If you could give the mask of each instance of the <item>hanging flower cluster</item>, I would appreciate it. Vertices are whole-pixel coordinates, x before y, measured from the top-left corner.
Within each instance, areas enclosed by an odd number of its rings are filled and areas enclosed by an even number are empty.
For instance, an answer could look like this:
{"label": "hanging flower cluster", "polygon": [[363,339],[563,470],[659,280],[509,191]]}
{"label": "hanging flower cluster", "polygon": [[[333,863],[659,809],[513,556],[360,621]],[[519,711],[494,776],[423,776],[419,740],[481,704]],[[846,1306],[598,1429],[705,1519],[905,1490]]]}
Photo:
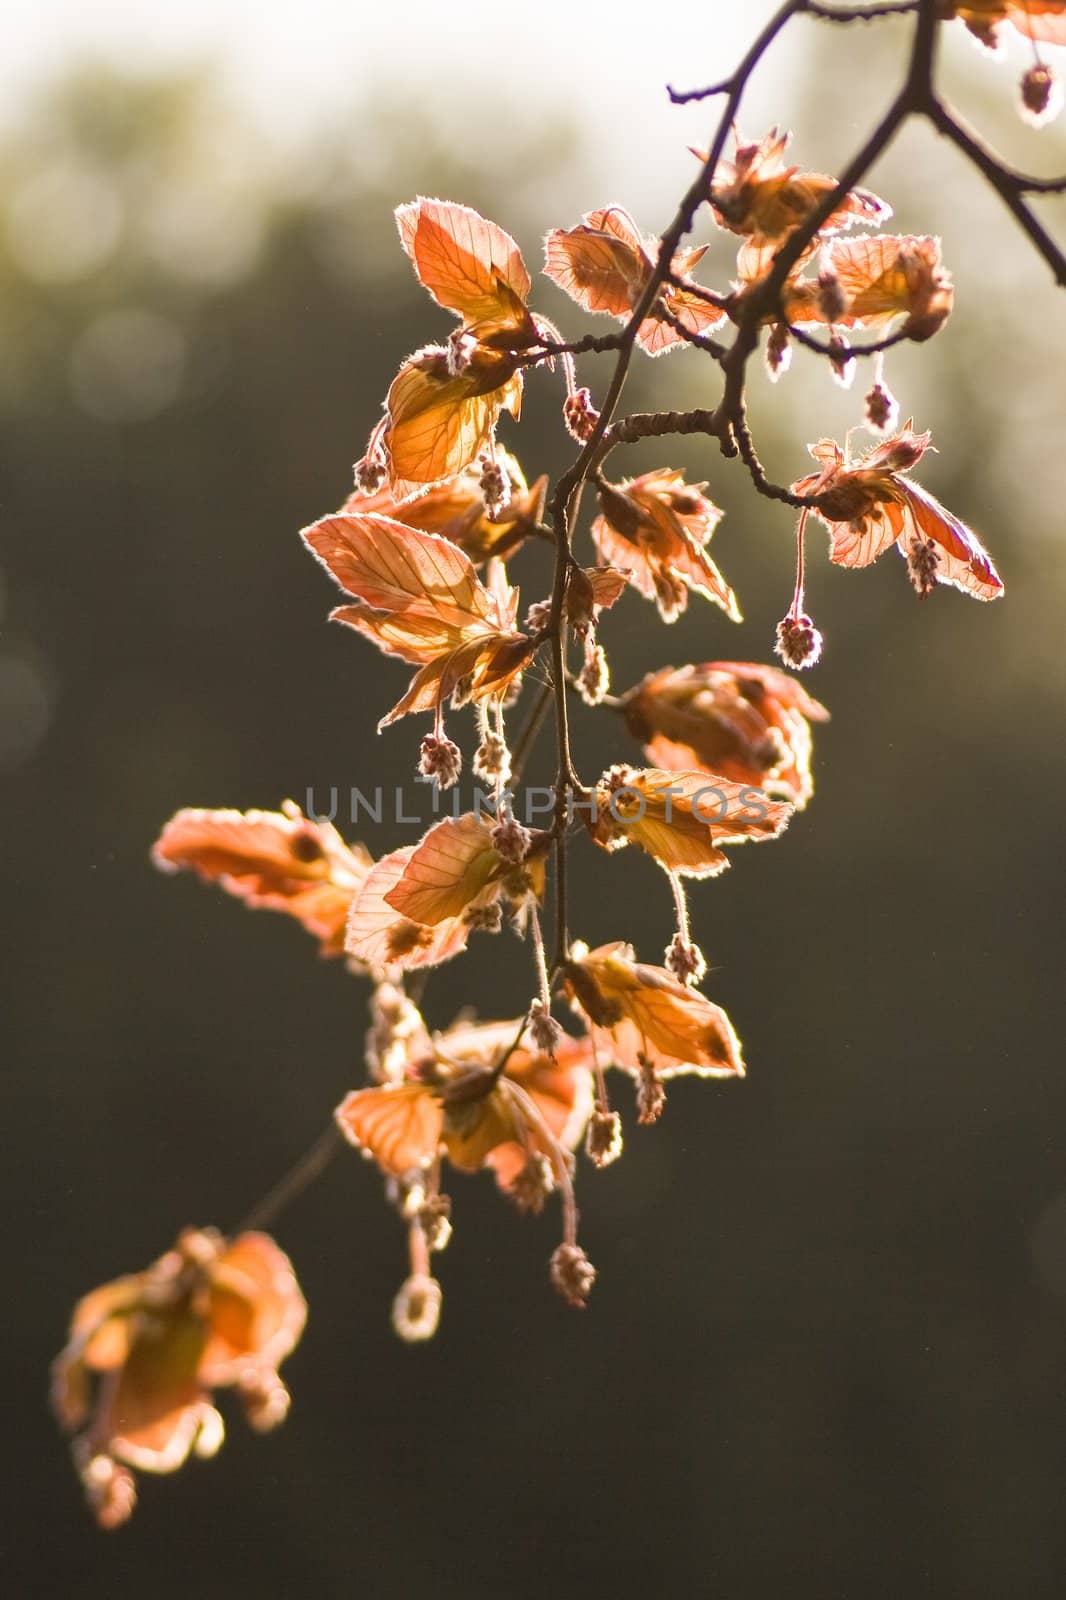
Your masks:
{"label": "hanging flower cluster", "polygon": [[952,0],[940,0],[943,18],[960,20],[975,41],[991,54],[1000,55],[1006,38],[1013,33],[1031,42],[1033,59],[1021,78],[1019,86],[1019,114],[1033,127],[1040,128],[1055,119],[1062,109],[1063,93],[1061,81],[1039,54],[1039,44],[1066,45],[1066,0],[978,0],[974,3],[957,4]]}
{"label": "hanging flower cluster", "polygon": [[[919,598],[945,585],[987,602],[1004,587],[979,538],[914,479],[931,441],[900,416],[882,367],[890,344],[929,341],[950,318],[954,292],[937,237],[881,232],[892,209],[873,192],[788,163],[789,136],[775,129],[725,156],[727,116],[673,225],[653,239],[617,204],[547,234],[544,274],[583,309],[615,319],[622,331],[567,339],[531,303],[533,283],[515,239],[467,206],[422,197],[396,210],[400,241],[419,281],[455,325],[400,365],[342,506],[303,529],[302,541],[343,595],[331,616],[410,674],[378,731],[413,715],[427,719],[410,764],[438,793],[455,788],[466,763],[488,793],[434,822],[421,837],[378,857],[288,800],[277,811],[180,809],[162,829],[152,859],[166,873],[190,870],[250,907],[285,913],[369,987],[369,1023],[361,1042],[365,1074],[334,1110],[331,1137],[371,1162],[407,1235],[407,1270],[391,1307],[394,1330],[408,1343],[429,1339],[441,1323],[443,1292],[436,1261],[451,1236],[453,1179],[488,1171],[505,1201],[524,1214],[558,1203],[561,1231],[545,1275],[568,1306],[585,1307],[597,1276],[578,1236],[577,1173],[617,1161],[625,1140],[615,1083],[631,1085],[637,1125],[657,1123],[675,1077],[740,1080],[746,1067],[734,1023],[701,988],[708,966],[689,924],[688,881],[718,877],[740,844],[777,841],[813,797],[812,728],[829,714],[787,671],[814,667],[825,644],[805,605],[805,528],[813,516],[828,530],[830,562],[860,569],[896,544]],[[98,1521],[117,1527],[134,1507],[133,1471],[167,1472],[218,1447],[222,1427],[213,1392],[232,1386],[258,1429],[282,1420],[289,1399],[276,1370],[303,1330],[305,1305],[286,1257],[264,1233],[188,1229],[154,1266],[92,1292],[76,1306],[68,1345],[54,1365],[53,1402]],[[660,667],[621,694],[610,694],[613,609],[630,606],[630,624],[673,623],[690,604],[708,600],[719,625],[742,621],[738,599],[707,549],[723,518],[705,483],[668,466],[610,479],[606,460],[620,446],[669,434],[705,435],[743,463],[760,492],[797,508],[795,587],[775,639],[782,665],[731,659]],[[817,467],[788,486],[771,485],[754,450],[744,400],[745,363],[761,342],[771,379],[785,372],[793,348],[811,349],[845,385],[869,356],[874,378],[844,445],[824,438],[809,446]],[[592,949],[572,926],[566,891],[568,852],[582,834],[608,855],[634,846],[662,868],[676,926],[658,964],[636,953],[639,925]],[[471,1008],[441,1028],[427,1020],[427,978],[478,935],[520,940],[528,955],[528,1001],[520,1015],[481,1020]],[[629,357],[696,347],[723,369],[723,398],[715,409],[615,417]],[[496,436],[504,414],[518,422],[525,378],[535,369],[564,377],[563,425],[581,452],[558,483],[531,476]],[[1033,41],[1062,41],[1064,4],[943,5],[986,45],[1010,25]],[[617,715],[618,759],[596,777],[581,777],[568,733],[571,696]],[[555,716],[557,775],[549,813],[534,819],[515,804],[526,760],[547,711]],[[616,374],[602,397],[577,382],[576,355],[615,350]],[[522,603],[510,563],[525,549],[535,588]],[[697,280],[715,246],[726,258],[718,288]],[[472,738],[453,738],[461,708],[471,708]],[[686,243],[697,221],[710,228],[710,244]],[[577,521],[583,484],[591,513],[584,536]],[[850,442],[861,426],[874,438],[865,451]],[[550,892],[551,943],[542,914]]]}

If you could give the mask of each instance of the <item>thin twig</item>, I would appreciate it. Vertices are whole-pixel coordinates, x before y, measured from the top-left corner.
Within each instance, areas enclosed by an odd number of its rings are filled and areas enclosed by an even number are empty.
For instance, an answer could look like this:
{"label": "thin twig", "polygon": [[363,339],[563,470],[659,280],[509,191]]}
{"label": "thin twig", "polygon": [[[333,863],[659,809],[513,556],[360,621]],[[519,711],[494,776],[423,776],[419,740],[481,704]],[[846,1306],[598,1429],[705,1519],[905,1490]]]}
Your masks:
{"label": "thin twig", "polygon": [[893,0],[887,4],[874,7],[858,6],[833,7],[814,0],[808,0],[802,8],[802,13],[816,19],[838,23],[871,22],[884,17],[907,15],[916,12],[919,0]]}
{"label": "thin twig", "polygon": [[542,685],[534,702],[520,731],[512,754],[510,780],[512,784],[517,783],[520,778],[544,721],[551,706],[554,692],[552,683],[548,681]]}
{"label": "thin twig", "polygon": [[1038,252],[1050,267],[1059,286],[1066,287],[1066,257],[1023,198],[1023,188],[1034,192],[1055,193],[1066,189],[1066,180],[1049,180],[1046,185],[1035,180],[1022,179],[1006,170],[978,138],[965,127],[957,114],[932,92],[922,109],[939,132],[949,138],[981,173],[1000,196]]}
{"label": "thin twig", "polygon": [[337,1124],[331,1123],[319,1136],[314,1143],[275,1186],[253,1207],[233,1230],[233,1235],[267,1226],[325,1171],[339,1152],[345,1147],[346,1142]]}
{"label": "thin twig", "polygon": [[678,316],[663,306],[657,310],[657,315],[672,328],[688,344],[709,354],[716,360],[722,361],[728,352],[728,347],[707,334],[695,331],[687,327]]}
{"label": "thin twig", "polygon": [[[849,355],[857,358],[877,355],[909,339],[910,333],[902,328],[873,342],[861,345],[849,344]],[[823,356],[830,356],[829,347],[816,339],[801,327],[787,322],[788,332],[799,343],[813,352]]]}

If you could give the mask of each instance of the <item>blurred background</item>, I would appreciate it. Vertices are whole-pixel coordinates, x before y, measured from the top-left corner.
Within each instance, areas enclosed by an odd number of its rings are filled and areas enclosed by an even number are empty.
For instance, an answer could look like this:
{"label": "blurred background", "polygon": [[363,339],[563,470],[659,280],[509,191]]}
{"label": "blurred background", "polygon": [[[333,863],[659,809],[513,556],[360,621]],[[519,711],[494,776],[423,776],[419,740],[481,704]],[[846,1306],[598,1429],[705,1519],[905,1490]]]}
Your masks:
{"label": "blurred background", "polygon": [[[745,1084],[677,1084],[658,1131],[630,1128],[622,1162],[582,1178],[585,1243],[601,1274],[586,1314],[568,1312],[545,1282],[558,1221],[513,1216],[487,1178],[454,1180],[456,1237],[440,1263],[445,1317],[431,1347],[401,1347],[388,1326],[405,1243],[369,1166],[343,1157],[277,1224],[311,1302],[308,1333],[286,1368],[295,1407],[278,1435],[253,1439],[236,1417],[220,1458],[143,1487],[133,1523],[111,1538],[95,1532],[44,1402],[47,1369],[77,1295],[158,1255],[185,1222],[231,1226],[308,1145],[360,1072],[366,991],[292,926],[150,868],[150,842],[178,805],[275,806],[285,795],[410,782],[421,726],[373,730],[406,674],[324,618],[336,595],[299,544],[297,529],[342,501],[396,364],[449,325],[415,283],[395,238],[392,207],[422,191],[477,205],[516,235],[535,270],[543,232],[615,200],[655,232],[670,219],[713,112],[669,107],[664,90],[723,75],[771,7],[681,1],[658,15],[543,0],[532,19],[481,1],[389,7],[49,1],[6,14],[0,126],[0,870],[5,908],[3,1169],[10,1186],[5,1432],[12,1464],[0,1524],[10,1594],[155,1596],[697,1594],[748,1597],[1061,1595],[1066,1574],[1066,1094],[1061,1023],[1066,579],[1061,298],[996,197],[923,127],[910,128],[870,177],[905,231],[942,233],[958,309],[933,344],[890,354],[887,381],[940,448],[919,476],[987,541],[1008,589],[992,608],[945,589],[919,607],[894,554],[861,576],[828,568],[816,532],[807,599],[828,646],[808,685],[833,711],[816,738],[817,797],[777,847],[742,853],[724,879],[693,891],[694,929],[714,968],[705,985],[745,1038]],[[766,660],[792,588],[792,520],[707,443],[680,441],[613,460],[615,472],[683,464],[727,510],[713,552],[744,606],[741,627],[697,600],[670,631],[632,594],[603,627],[616,692],[656,665],[720,657]],[[794,23],[751,90],[742,131],[795,127],[798,160],[833,172],[862,139],[902,69],[909,24],[860,29]],[[993,63],[953,27],[943,38],[943,84],[1010,161],[1050,175],[1066,165],[1066,123],[1037,136],[1014,113],[1024,50]],[[574,930],[592,943],[626,937],[656,961],[671,925],[668,890],[651,861],[575,850]],[[801,358],[776,389],[753,371],[752,422],[772,476],[805,472],[807,442],[858,422],[862,399]],[[483,939],[429,984],[426,1016],[441,1026],[462,1006],[517,1015],[531,990],[520,946]],[[529,477],[567,464],[559,377],[534,376],[516,446]],[[713,404],[715,369],[690,352],[633,371],[626,406]],[[614,716],[577,710],[574,737],[582,773],[637,755]],[[571,334],[605,330],[541,280],[534,302]],[[532,548],[513,564],[528,601],[547,591],[548,557]],[[375,855],[413,837],[389,821],[359,832]],[[733,253],[717,238],[699,275],[724,285]],[[602,393],[607,360],[590,358],[583,378]],[[548,781],[547,738],[529,777]],[[1066,203],[1040,210],[1064,233]]]}

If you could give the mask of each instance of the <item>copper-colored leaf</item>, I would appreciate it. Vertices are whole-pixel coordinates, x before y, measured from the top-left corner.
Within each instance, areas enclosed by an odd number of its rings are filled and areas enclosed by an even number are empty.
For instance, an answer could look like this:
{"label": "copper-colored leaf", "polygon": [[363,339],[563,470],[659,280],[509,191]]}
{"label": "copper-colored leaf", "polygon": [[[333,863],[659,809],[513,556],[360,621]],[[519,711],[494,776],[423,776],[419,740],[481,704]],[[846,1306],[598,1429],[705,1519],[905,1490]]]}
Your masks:
{"label": "copper-colored leaf", "polygon": [[378,973],[394,969],[404,971],[433,966],[453,957],[465,948],[472,929],[459,918],[430,927],[415,922],[399,913],[386,898],[399,882],[414,852],[415,846],[408,846],[387,855],[373,868],[353,901],[347,926],[345,946],[351,956]]}
{"label": "copper-colored leaf", "polygon": [[349,1094],[336,1109],[335,1118],[346,1138],[371,1156],[384,1171],[399,1179],[432,1163],[440,1147],[443,1122],[443,1108],[439,1097],[427,1084],[403,1083],[359,1090]]}
{"label": "copper-colored leaf", "polygon": [[215,1262],[209,1285],[209,1330],[201,1365],[201,1375],[210,1387],[238,1381],[251,1366],[277,1367],[296,1345],[306,1321],[306,1306],[287,1256],[268,1235],[255,1231],[242,1233],[222,1250]]}
{"label": "copper-colored leaf", "polygon": [[433,347],[417,353],[404,363],[390,387],[386,402],[387,422],[381,440],[387,459],[390,482],[395,492],[403,494],[456,475],[472,463],[493,438],[500,412],[506,410],[517,419],[521,410],[522,376],[511,356],[478,345],[463,371],[453,372],[446,351]]}
{"label": "copper-colored leaf", "polygon": [[307,819],[293,802],[286,802],[281,812],[187,809],[177,812],[165,826],[151,853],[154,864],[165,872],[190,868],[254,908],[282,911],[296,918],[320,943],[324,955],[338,955],[342,951],[345,922],[353,896],[364,881],[373,862],[361,845],[348,846],[329,822]]}
{"label": "copper-colored leaf", "polygon": [[[587,214],[582,224],[570,230],[551,230],[546,239],[545,274],[587,310],[627,321],[651,278],[659,248],[658,241],[644,239],[629,214],[617,205]],[[720,325],[726,315],[721,308],[701,297],[686,275],[703,254],[703,247],[678,253],[671,266],[680,283],[664,284],[637,334],[639,344],[652,356],[684,343],[684,338],[661,314],[665,309],[691,332],[699,333]]]}
{"label": "copper-colored leaf", "polygon": [[821,253],[822,270],[833,273],[846,300],[846,312],[835,320],[846,326],[872,326],[905,314],[907,320],[901,331],[919,342],[934,334],[950,314],[953,303],[953,289],[950,276],[942,264],[939,239],[931,236],[872,235],[831,241]]}
{"label": "copper-colored leaf", "polygon": [[513,627],[518,595],[504,584],[497,592],[483,586],[466,554],[447,540],[372,513],[342,513],[324,518],[303,531],[304,541],[340,585],[364,604],[339,608],[332,615],[372,639],[385,652],[422,667],[402,700],[382,720],[381,727],[410,712],[433,709],[444,703],[462,679],[469,679],[469,697],[476,699],[500,693],[526,665],[537,644]]}
{"label": "copper-colored leaf", "polygon": [[[753,143],[738,142],[734,162],[720,162],[712,178],[711,203],[719,223],[736,233],[747,235],[760,242],[779,243],[805,220],[837,188],[837,180],[827,175],[801,171],[798,166],[786,164],[785,154],[792,135],[773,129],[761,140]],[[877,196],[863,189],[852,189],[837,205],[819,231],[822,235],[859,223],[879,224],[891,217],[891,208]]]}
{"label": "copper-colored leaf", "polygon": [[512,493],[505,509],[495,517],[488,515],[482,494],[480,468],[473,464],[458,475],[411,495],[398,496],[387,486],[370,495],[356,490],[341,509],[345,513],[383,515],[411,527],[446,538],[465,552],[472,562],[479,563],[491,557],[508,558],[536,528],[542,518],[548,480],[544,474],[529,488],[517,460],[500,446],[496,446],[496,462],[508,479]]}
{"label": "copper-colored leaf", "polygon": [[395,213],[401,240],[420,281],[437,303],[461,316],[468,327],[483,324],[494,326],[514,319],[514,305],[524,306],[532,285],[516,241],[501,228],[465,205],[420,197],[415,201],[398,207]]}
{"label": "copper-colored leaf", "polygon": [[967,3],[957,3],[953,0],[941,0],[940,13],[946,19],[956,18],[962,21],[976,40],[987,48],[994,50],[998,47],[1001,26],[1009,25],[1024,37],[1042,43],[1066,45],[1066,0],[971,0]]}
{"label": "copper-colored leaf", "polygon": [[637,1076],[646,1063],[662,1078],[689,1073],[708,1078],[744,1075],[739,1042],[726,1013],[696,990],[680,982],[664,969],[638,962],[631,947],[618,941],[592,950],[576,942],[564,967],[564,980],[571,997],[588,1019],[597,1047],[612,1063]]}
{"label": "copper-colored leaf", "polygon": [[804,691],[794,677],[776,668],[748,662],[713,662],[654,671],[623,698],[622,709],[629,731],[644,744],[647,758],[660,768],[677,771],[697,769],[784,796],[799,808],[805,805],[813,791],[810,765],[811,745],[810,722],[827,720],[828,711]]}
{"label": "copper-colored leaf", "polygon": [[228,1242],[213,1229],[185,1229],[173,1248],[142,1272],[125,1276],[84,1297],[74,1311],[68,1343],[53,1365],[52,1404],[61,1425],[73,1437],[72,1452],[90,1507],[102,1528],[116,1528],[130,1517],[137,1499],[131,1468],[165,1474],[179,1468],[194,1448],[201,1456],[215,1452],[223,1438],[222,1419],[210,1401],[213,1388],[236,1385],[252,1425],[261,1430],[280,1423],[288,1408],[288,1395],[276,1369],[300,1337],[307,1310],[289,1260],[264,1233],[245,1233]]}
{"label": "copper-colored leaf", "polygon": [[629,582],[649,599],[655,599],[664,621],[671,622],[686,609],[689,590],[715,602],[734,620],[741,620],[736,597],[704,549],[722,513],[702,492],[704,484],[687,485],[681,473],[667,469],[648,473],[617,485],[601,484],[598,493],[601,513],[591,528],[601,558],[628,572]]}
{"label": "copper-colored leaf", "polygon": [[434,825],[414,849],[397,884],[386,896],[387,903],[402,914],[426,926],[434,926],[447,919],[458,917],[481,901],[487,889],[490,893],[503,861],[492,844],[493,819],[469,812],[457,818],[447,818]]}
{"label": "copper-colored leaf", "polygon": [[815,513],[831,533],[830,560],[843,567],[869,566],[895,541],[911,569],[912,580],[923,595],[938,582],[946,582],[983,601],[1000,597],[1004,587],[989,556],[973,532],[926,491],[905,476],[919,462],[929,445],[930,434],[915,434],[909,424],[896,435],[871,449],[854,464],[836,442],[824,439],[810,449],[823,468],[791,486],[796,494],[818,494],[824,498]]}
{"label": "copper-colored leaf", "polygon": [[735,783],[723,777],[700,772],[616,767],[603,775],[595,789],[595,813],[588,823],[595,842],[612,851],[633,843],[649,853],[666,871],[684,876],[704,877],[717,875],[730,864],[721,847],[780,836],[792,814],[792,806],[772,800],[750,784]]}

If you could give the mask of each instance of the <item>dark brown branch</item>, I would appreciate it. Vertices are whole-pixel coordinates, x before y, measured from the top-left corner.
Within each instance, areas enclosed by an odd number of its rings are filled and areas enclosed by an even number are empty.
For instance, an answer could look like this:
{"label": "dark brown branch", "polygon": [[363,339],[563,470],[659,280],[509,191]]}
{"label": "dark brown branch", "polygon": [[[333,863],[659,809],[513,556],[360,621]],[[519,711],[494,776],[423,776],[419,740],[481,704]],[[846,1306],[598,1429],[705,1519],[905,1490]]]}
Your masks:
{"label": "dark brown branch", "polygon": [[730,99],[732,110],[726,122],[726,132],[732,120],[748,80],[758,64],[781,30],[791,19],[805,10],[805,0],[790,0],[775,12],[731,76],[707,88],[691,91],[677,91],[668,86],[667,92],[673,104],[684,104],[726,94]]}
{"label": "dark brown branch", "polygon": [[[910,335],[902,328],[873,342],[860,345],[849,344],[849,355],[857,358],[874,355],[885,351],[902,342],[906,342]],[[816,339],[799,326],[787,323],[789,333],[799,344],[817,354],[829,357],[829,347]]]}
{"label": "dark brown branch", "polygon": [[1006,181],[1022,193],[1053,195],[1066,193],[1066,176],[1054,178],[1041,178],[1020,174],[998,163]]}
{"label": "dark brown branch", "polygon": [[683,412],[633,413],[616,421],[607,431],[603,440],[604,449],[601,459],[618,444],[633,444],[640,440],[667,435],[705,434],[718,437],[722,425],[717,410],[693,409]]}
{"label": "dark brown branch", "polygon": [[667,270],[664,281],[675,287],[681,289],[714,308],[721,310],[728,309],[729,298],[690,280],[672,270]]}
{"label": "dark brown branch", "polygon": [[555,833],[555,944],[553,971],[565,959],[568,947],[566,892],[567,864],[567,817],[571,795],[582,790],[570,756],[567,724],[565,592],[571,563],[571,531],[585,480],[604,455],[603,438],[613,418],[622,392],[640,327],[656,304],[681,241],[690,233],[698,210],[709,197],[710,185],[751,74],[783,26],[796,12],[802,0],[786,0],[752,43],[732,77],[724,107],[708,155],[680,203],[676,215],[661,237],[657,261],[621,334],[617,360],[595,427],[574,465],[559,479],[549,506],[549,516],[556,533],[557,549],[550,621],[554,680],[557,757]]}
{"label": "dark brown branch", "polygon": [[587,335],[571,343],[543,340],[531,350],[519,352],[515,357],[518,365],[534,365],[549,358],[567,354],[574,355],[592,353],[614,352],[620,348],[622,343],[622,332],[603,335]]}
{"label": "dark brown branch", "polygon": [[814,0],[809,0],[802,8],[803,13],[817,19],[839,23],[870,22],[885,17],[913,14],[917,8],[918,0],[894,0],[890,3],[876,7],[860,6],[833,7]]}
{"label": "dark brown branch", "polygon": [[742,393],[739,403],[731,419],[731,433],[737,452],[747,468],[755,488],[764,497],[799,508],[817,505],[817,496],[797,496],[790,488],[775,483],[769,479],[758,455],[747,419],[746,402]]}
{"label": "dark brown branch", "polygon": [[728,347],[709,335],[691,330],[679,318],[664,307],[659,307],[656,315],[676,332],[686,343],[711,355],[714,359],[721,361],[728,352]]}
{"label": "dark brown branch", "polygon": [[1031,180],[1010,172],[979,139],[966,128],[956,113],[931,91],[921,108],[939,132],[948,138],[982,174],[1000,196],[1036,249],[1051,269],[1058,287],[1066,287],[1066,257],[1023,198],[1024,191],[1054,193],[1066,189],[1066,180]]}

